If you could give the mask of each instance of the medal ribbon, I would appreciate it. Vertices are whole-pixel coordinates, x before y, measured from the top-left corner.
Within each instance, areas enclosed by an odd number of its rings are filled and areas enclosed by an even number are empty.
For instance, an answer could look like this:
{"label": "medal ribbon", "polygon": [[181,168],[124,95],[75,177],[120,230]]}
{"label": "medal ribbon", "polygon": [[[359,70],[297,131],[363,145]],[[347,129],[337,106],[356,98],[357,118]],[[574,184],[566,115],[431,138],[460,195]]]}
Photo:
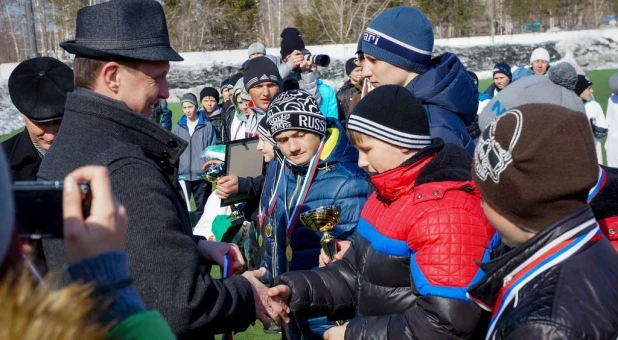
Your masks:
{"label": "medal ribbon", "polygon": [[[224,255],[224,265],[221,269],[221,277],[224,278],[229,278],[233,275],[234,271],[233,264],[234,260],[233,259],[233,255],[230,251]],[[232,331],[227,333],[222,334],[222,340],[233,340],[233,335]]]}
{"label": "medal ribbon", "polygon": [[486,339],[490,339],[495,328],[496,322],[500,317],[503,312],[513,300],[517,301],[517,296],[520,289],[533,279],[547,270],[567,259],[583,247],[589,242],[597,242],[601,237],[601,232],[598,225],[590,231],[583,234],[577,237],[572,236],[591,226],[590,220],[578,227],[574,229],[555,240],[540,250],[513,272],[513,277],[504,285],[499,294],[494,307]]}
{"label": "medal ribbon", "polygon": [[[266,215],[271,216],[273,212],[275,206],[278,199],[278,189],[286,167],[283,165],[279,171],[277,176],[277,180],[273,190],[271,190],[271,197],[269,201],[268,205],[264,210],[261,206],[263,200],[260,198],[260,206],[258,219],[260,231],[262,229],[266,216]],[[263,190],[262,197],[264,194],[265,190]]]}
{"label": "medal ribbon", "polygon": [[[287,224],[286,233],[288,240],[291,238],[292,233],[300,212],[300,210],[306,198],[309,189],[313,181],[312,180],[318,167],[319,159],[325,144],[325,138],[323,138],[319,148],[317,152],[314,156],[309,165],[307,174],[298,197],[293,211],[291,215],[288,212],[287,203],[285,209],[287,220]],[[287,194],[286,199],[287,201]]]}
{"label": "medal ribbon", "polygon": [[607,179],[607,175],[604,169],[600,167],[599,168],[599,175],[598,180],[594,187],[590,190],[589,195],[587,201],[588,203],[598,194],[600,190],[605,184]]}

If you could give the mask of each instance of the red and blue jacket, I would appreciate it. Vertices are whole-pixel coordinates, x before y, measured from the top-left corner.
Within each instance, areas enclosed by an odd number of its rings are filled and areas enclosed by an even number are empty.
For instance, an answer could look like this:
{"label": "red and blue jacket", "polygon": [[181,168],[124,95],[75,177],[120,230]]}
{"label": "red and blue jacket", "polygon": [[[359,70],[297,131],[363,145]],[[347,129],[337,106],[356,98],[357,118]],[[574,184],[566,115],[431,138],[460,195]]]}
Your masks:
{"label": "red and blue jacket", "polygon": [[285,274],[276,281],[287,284],[292,290],[290,306],[294,313],[313,316],[326,315],[334,320],[353,317],[346,328],[345,339],[421,339],[470,338],[478,328],[481,318],[481,309],[469,300],[465,291],[481,279],[484,274],[475,261],[489,261],[492,250],[499,244],[499,238],[485,217],[480,205],[481,197],[470,178],[470,159],[464,148],[451,144],[444,144],[439,139],[399,167],[371,177],[370,181],[375,191],[364,206],[353,243],[342,260],[320,269]]}

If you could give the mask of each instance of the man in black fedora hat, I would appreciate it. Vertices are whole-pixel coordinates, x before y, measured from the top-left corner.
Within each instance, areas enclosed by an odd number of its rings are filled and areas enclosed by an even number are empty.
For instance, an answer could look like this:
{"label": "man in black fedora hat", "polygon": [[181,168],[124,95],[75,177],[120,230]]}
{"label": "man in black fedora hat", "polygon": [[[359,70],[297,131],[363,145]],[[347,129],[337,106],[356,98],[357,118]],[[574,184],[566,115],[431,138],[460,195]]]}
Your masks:
{"label": "man in black fedora hat", "polygon": [[39,57],[24,61],[15,68],[9,77],[8,86],[11,100],[22,115],[25,126],[24,131],[3,142],[2,145],[7,156],[11,169],[11,177],[13,181],[36,181],[39,167],[44,156],[54,141],[64,114],[64,109],[67,93],[73,91],[73,72],[70,67],[56,59],[47,57]]}
{"label": "man in black fedora hat", "polygon": [[[117,0],[83,8],[77,14],[76,39],[62,43],[61,47],[76,55],[74,65],[76,90],[67,97],[64,120],[56,141],[41,165],[38,177],[45,180],[60,179],[73,170],[87,164],[103,165],[108,168],[115,196],[127,209],[129,224],[126,247],[131,259],[129,267],[136,286],[148,307],[159,310],[179,337],[207,339],[218,333],[245,330],[257,317],[268,327],[270,318],[279,321],[286,318],[287,307],[267,297],[267,289],[257,281],[263,272],[249,272],[226,279],[214,280],[209,275],[210,264],[232,263],[237,268],[245,264],[236,246],[193,238],[189,215],[177,182],[178,160],[187,143],[159,126],[150,119],[155,103],[170,96],[166,77],[170,61],[181,61],[182,57],[171,48],[162,5],[152,0]],[[61,241],[50,240],[43,243],[50,268],[61,269],[65,261]]]}

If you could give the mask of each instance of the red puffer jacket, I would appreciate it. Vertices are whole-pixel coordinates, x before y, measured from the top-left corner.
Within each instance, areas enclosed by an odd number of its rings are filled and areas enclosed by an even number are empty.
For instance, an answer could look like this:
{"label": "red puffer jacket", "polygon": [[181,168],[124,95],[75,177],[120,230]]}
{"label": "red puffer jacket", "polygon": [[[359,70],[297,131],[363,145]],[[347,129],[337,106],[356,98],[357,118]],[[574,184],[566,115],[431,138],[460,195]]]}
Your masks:
{"label": "red puffer jacket", "polygon": [[470,180],[470,160],[464,149],[451,144],[438,142],[425,149],[397,168],[371,177],[375,192],[364,206],[355,236],[355,242],[346,253],[344,259],[323,268],[285,274],[276,281],[291,287],[290,307],[296,314],[327,315],[333,319],[353,317],[346,329],[345,339],[469,339],[479,328],[481,310],[466,297],[466,290],[484,275],[475,261],[489,261],[491,251],[499,244],[499,239],[486,219],[480,206],[481,197]]}

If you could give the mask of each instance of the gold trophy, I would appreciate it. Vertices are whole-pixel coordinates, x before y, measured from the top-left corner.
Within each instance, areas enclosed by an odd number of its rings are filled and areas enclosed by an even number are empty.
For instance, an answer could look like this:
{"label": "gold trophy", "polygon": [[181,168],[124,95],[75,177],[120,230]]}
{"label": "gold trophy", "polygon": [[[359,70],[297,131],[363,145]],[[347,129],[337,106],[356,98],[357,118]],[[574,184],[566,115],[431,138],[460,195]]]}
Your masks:
{"label": "gold trophy", "polygon": [[[219,179],[225,175],[224,170],[224,163],[221,162],[213,165],[207,168],[202,174],[202,178],[209,182],[216,183]],[[233,204],[230,204],[231,214],[230,214],[232,222],[231,221],[232,226],[242,226],[243,222],[246,222],[242,212]]]}
{"label": "gold trophy", "polygon": [[340,222],[340,211],[341,209],[339,205],[332,205],[330,206],[324,206],[301,214],[300,217],[301,222],[309,229],[315,232],[322,232],[323,235],[320,241],[322,249],[332,260],[337,252],[336,238],[328,232],[331,230]]}

